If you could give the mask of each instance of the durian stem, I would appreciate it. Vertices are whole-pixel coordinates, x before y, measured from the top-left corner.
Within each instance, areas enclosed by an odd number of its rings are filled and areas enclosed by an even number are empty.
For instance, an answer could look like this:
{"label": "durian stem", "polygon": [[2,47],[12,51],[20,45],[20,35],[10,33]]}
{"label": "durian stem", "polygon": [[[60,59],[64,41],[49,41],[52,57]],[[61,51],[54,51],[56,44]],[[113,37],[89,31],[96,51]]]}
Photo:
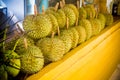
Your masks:
{"label": "durian stem", "polygon": [[66,21],[66,27],[68,30],[69,26],[69,18],[67,16]]}
{"label": "durian stem", "polygon": [[80,6],[80,1],[77,0],[77,7],[79,10]]}
{"label": "durian stem", "polygon": [[65,0],[62,0],[63,6],[65,6],[66,2],[65,4]]}
{"label": "durian stem", "polygon": [[36,3],[34,6],[34,15],[37,15],[38,14],[37,9]]}
{"label": "durian stem", "polygon": [[82,0],[82,6],[85,7],[84,0]]}
{"label": "durian stem", "polygon": [[28,39],[24,38],[24,45],[27,50],[28,47],[27,40]]}
{"label": "durian stem", "polygon": [[63,4],[61,0],[60,3],[60,8],[63,8]]}
{"label": "durian stem", "polygon": [[58,25],[57,29],[58,33],[58,36],[60,36],[60,29]]}
{"label": "durian stem", "polygon": [[54,38],[55,32],[53,30],[51,37],[52,38]]}
{"label": "durian stem", "polygon": [[59,6],[59,2],[57,2],[55,6],[55,11],[57,11]]}
{"label": "durian stem", "polygon": [[45,14],[44,4],[42,7],[42,14]]}
{"label": "durian stem", "polygon": [[78,17],[76,20],[76,24],[75,24],[77,27],[78,23]]}

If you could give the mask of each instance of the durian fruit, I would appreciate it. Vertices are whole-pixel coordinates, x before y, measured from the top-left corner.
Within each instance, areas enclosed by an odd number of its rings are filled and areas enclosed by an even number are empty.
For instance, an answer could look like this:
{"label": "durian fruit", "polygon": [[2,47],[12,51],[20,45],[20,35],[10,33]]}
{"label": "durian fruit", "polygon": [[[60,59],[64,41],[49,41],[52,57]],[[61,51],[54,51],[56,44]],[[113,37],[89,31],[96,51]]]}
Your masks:
{"label": "durian fruit", "polygon": [[104,14],[105,18],[106,18],[106,22],[105,25],[108,26],[112,24],[113,24],[113,15],[111,14]]}
{"label": "durian fruit", "polygon": [[33,74],[39,71],[43,68],[44,64],[44,59],[43,54],[40,49],[36,46],[29,46],[24,52],[24,53],[20,55],[21,59],[20,57],[21,63],[21,72],[29,74]]}
{"label": "durian fruit", "polygon": [[87,17],[87,13],[85,9],[83,8],[85,7],[81,7],[80,9],[79,7],[79,19],[86,19]]}
{"label": "durian fruit", "polygon": [[73,41],[72,48],[75,48],[77,46],[79,38],[79,34],[77,30],[76,31],[75,27],[73,27],[69,29],[73,34]]}
{"label": "durian fruit", "polygon": [[89,20],[85,19],[81,19],[80,21],[79,19],[79,25],[84,27],[86,31],[87,36],[86,39],[88,40],[92,35],[92,26]]}
{"label": "durian fruit", "polygon": [[87,36],[85,28],[82,26],[78,26],[80,25],[76,26],[75,28],[78,32],[79,33],[79,37],[78,44],[82,43],[86,40],[86,36]]}
{"label": "durian fruit", "polygon": [[47,13],[49,14],[45,14],[49,16],[52,23],[52,32],[53,32],[57,33],[58,27],[59,26],[57,20],[57,19],[53,14]]}
{"label": "durian fruit", "polygon": [[76,16],[76,26],[78,22],[79,12],[77,8],[74,4],[67,4],[63,7],[67,7],[73,10]]}
{"label": "durian fruit", "polygon": [[87,13],[89,14],[91,12],[92,13],[92,17],[95,18],[96,14],[96,12],[95,8],[93,4],[87,4],[86,6],[88,9],[89,7],[91,11]]}
{"label": "durian fruit", "polygon": [[48,14],[48,13],[52,14],[56,17],[59,27],[60,28],[64,28],[65,26],[66,20],[66,16],[64,12],[62,11],[64,10],[58,9],[59,4],[57,3],[55,7],[51,7],[47,9],[45,13]]}
{"label": "durian fruit", "polygon": [[34,39],[40,39],[40,38],[48,36],[51,32],[52,30],[52,24],[49,18],[48,20],[48,17],[42,15],[44,14],[38,14],[40,15],[32,15],[26,16],[23,22],[23,26],[28,35],[29,36]]}
{"label": "durian fruit", "polygon": [[47,38],[44,38],[38,41],[36,44],[41,50],[43,53],[45,59],[45,63],[57,61],[61,59],[65,53],[65,46],[64,42],[60,39],[56,37],[51,38],[45,37]]}
{"label": "durian fruit", "polygon": [[92,28],[92,36],[96,35],[102,30],[100,21],[97,19],[96,18],[88,20],[91,22]]}
{"label": "durian fruit", "polygon": [[11,50],[7,50],[4,52],[5,66],[6,67],[4,67],[8,74],[14,77],[15,77],[19,74],[21,66],[20,56],[15,52]]}
{"label": "durian fruit", "polygon": [[106,21],[106,20],[105,16],[101,13],[98,13],[97,19],[100,21],[101,25],[101,29],[104,29]]}
{"label": "durian fruit", "polygon": [[[65,46],[65,53],[69,52],[72,47],[73,39],[73,33],[69,30],[64,30],[66,29],[62,30],[61,30],[59,38],[64,42]],[[71,37],[71,35],[72,35],[72,36]]]}
{"label": "durian fruit", "polygon": [[74,26],[76,22],[77,18],[76,15],[73,10],[67,7],[65,7],[61,9],[64,11],[64,12],[66,16],[69,20],[69,27]]}
{"label": "durian fruit", "polygon": [[34,45],[34,40],[27,36],[22,36],[24,37],[21,37],[18,39],[13,40],[7,43],[6,44],[6,49],[8,49],[12,50],[17,40],[19,40],[16,46],[15,52],[17,52],[17,54],[22,54],[25,48],[29,47],[30,46]]}

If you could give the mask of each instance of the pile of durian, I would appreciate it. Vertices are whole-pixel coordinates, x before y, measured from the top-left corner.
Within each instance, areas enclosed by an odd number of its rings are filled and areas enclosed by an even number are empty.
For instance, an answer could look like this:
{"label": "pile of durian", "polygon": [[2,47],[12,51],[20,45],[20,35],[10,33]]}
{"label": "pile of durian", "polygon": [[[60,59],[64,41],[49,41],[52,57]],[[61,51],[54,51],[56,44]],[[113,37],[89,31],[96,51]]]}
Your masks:
{"label": "pile of durian", "polygon": [[7,42],[5,47],[6,49],[5,51],[1,50],[2,54],[3,52],[0,62],[0,80],[7,80],[9,75],[13,77],[15,77],[20,73],[28,74],[32,74],[36,73],[42,69],[43,67],[52,62],[54,62],[62,59],[64,55],[79,45],[90,39],[92,37],[99,34],[105,27],[111,25],[113,22],[113,16],[110,14],[104,14],[97,11],[99,10],[95,8],[93,4],[88,4],[83,7],[77,7],[73,4],[65,4],[64,0],[57,3],[55,7],[50,7],[45,11],[43,6],[43,12],[38,14],[26,16],[23,22],[24,30],[23,34],[18,38],[13,38],[11,41]]}

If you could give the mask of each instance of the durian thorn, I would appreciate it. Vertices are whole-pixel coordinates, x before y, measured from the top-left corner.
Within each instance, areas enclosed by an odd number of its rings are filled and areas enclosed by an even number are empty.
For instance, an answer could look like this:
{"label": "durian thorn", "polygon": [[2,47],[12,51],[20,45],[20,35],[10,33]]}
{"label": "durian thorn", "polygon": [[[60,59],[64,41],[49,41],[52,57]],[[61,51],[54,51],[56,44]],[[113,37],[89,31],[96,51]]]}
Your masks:
{"label": "durian thorn", "polygon": [[58,36],[60,36],[60,29],[58,25],[57,29],[58,33]]}
{"label": "durian thorn", "polygon": [[54,38],[55,32],[53,30],[51,37],[52,38]]}
{"label": "durian thorn", "polygon": [[38,14],[37,9],[36,3],[34,6],[34,15],[36,16]]}
{"label": "durian thorn", "polygon": [[63,4],[61,0],[60,3],[60,8],[63,8]]}
{"label": "durian thorn", "polygon": [[28,47],[27,40],[28,39],[24,38],[24,44],[26,50]]}
{"label": "durian thorn", "polygon": [[59,2],[57,2],[55,6],[55,11],[57,11],[59,6]]}
{"label": "durian thorn", "polygon": [[42,4],[42,14],[45,14],[44,4],[43,6]]}
{"label": "durian thorn", "polygon": [[66,27],[68,30],[69,26],[69,18],[67,16],[66,21]]}
{"label": "durian thorn", "polygon": [[66,2],[65,4],[65,0],[62,0],[63,6],[65,6]]}
{"label": "durian thorn", "polygon": [[80,6],[80,1],[77,0],[77,7],[79,10]]}

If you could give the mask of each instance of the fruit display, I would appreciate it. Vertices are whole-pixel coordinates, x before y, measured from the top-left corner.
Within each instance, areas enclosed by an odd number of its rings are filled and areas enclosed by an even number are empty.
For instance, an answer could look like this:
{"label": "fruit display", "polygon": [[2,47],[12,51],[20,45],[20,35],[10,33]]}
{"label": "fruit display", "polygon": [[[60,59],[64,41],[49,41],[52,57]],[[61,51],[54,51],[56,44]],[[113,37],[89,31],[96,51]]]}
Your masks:
{"label": "fruit display", "polygon": [[[73,49],[82,44],[91,38],[99,34],[106,27],[112,24],[113,22],[113,16],[110,14],[101,13],[97,13],[93,4],[83,6],[83,7],[78,8],[73,4],[65,4],[62,0],[61,5],[61,7],[58,3],[53,7],[49,7],[44,13],[43,9],[43,13],[39,13],[35,15],[27,15],[23,21],[23,27],[24,31],[22,33],[18,38],[14,38],[10,41],[5,41],[3,40],[0,44],[0,53],[1,51],[0,58],[0,80],[8,80],[12,75],[12,79],[13,79],[21,73],[30,75],[39,72],[43,68],[50,63],[58,61],[62,59],[64,55],[65,55]],[[2,38],[5,39],[5,36]],[[24,77],[26,77],[25,74]]]}

